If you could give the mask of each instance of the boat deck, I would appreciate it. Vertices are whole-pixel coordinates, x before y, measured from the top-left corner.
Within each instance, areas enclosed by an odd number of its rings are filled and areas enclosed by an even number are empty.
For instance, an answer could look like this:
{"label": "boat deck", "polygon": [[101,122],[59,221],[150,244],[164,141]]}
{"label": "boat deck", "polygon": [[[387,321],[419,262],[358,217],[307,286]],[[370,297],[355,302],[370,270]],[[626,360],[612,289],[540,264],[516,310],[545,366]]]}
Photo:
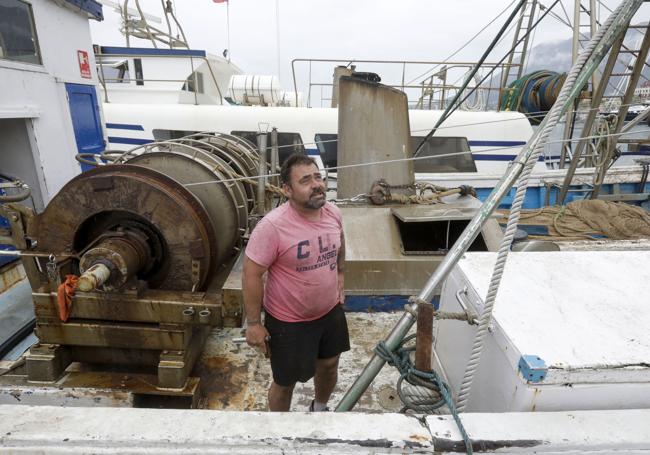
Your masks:
{"label": "boat deck", "polygon": [[[213,331],[207,341],[194,373],[201,378],[203,400],[198,407],[226,410],[249,410],[260,411],[267,410],[267,390],[271,380],[270,362],[257,350],[249,347],[245,342],[238,342],[237,338],[243,337],[243,329],[222,329]],[[372,355],[374,346],[383,339],[401,315],[401,313],[346,313],[350,332],[351,350],[341,355],[338,384],[330,402],[331,407],[335,406],[348,388],[361,372]],[[393,367],[385,367],[367,392],[360,400],[355,410],[367,412],[383,412],[399,410],[401,406],[394,387],[399,376]],[[298,383],[295,388],[291,410],[297,411],[306,410],[314,396],[313,379],[303,384]]]}
{"label": "boat deck", "polygon": [[[0,394],[0,404],[17,404],[138,407],[149,407],[152,403],[144,404],[134,395],[151,396],[167,393],[155,388],[156,377],[153,371],[143,372],[95,370],[92,366],[74,363],[69,366],[64,376],[58,382],[37,384],[28,382],[19,358],[20,353],[13,352],[11,357],[0,362]],[[215,328],[210,334],[191,376],[200,378],[197,407],[205,409],[240,411],[267,411],[267,390],[271,381],[270,361],[243,341],[244,330],[240,328]],[[347,313],[352,349],[341,356],[338,384],[329,405],[333,408],[367,363],[377,342],[383,339],[402,313],[368,313]],[[369,412],[398,411],[401,406],[394,387],[398,378],[396,369],[385,367],[354,410]],[[24,280],[12,288],[12,293],[3,293],[0,307],[20,313],[33,310],[28,282]],[[313,379],[303,384],[297,384],[291,410],[306,410],[314,396]],[[189,381],[183,396],[188,396],[197,385],[197,380]],[[23,351],[29,348],[30,343],[20,343]]]}
{"label": "boat deck", "polygon": [[[134,395],[152,396],[161,393],[155,386],[156,380],[155,371],[133,373],[129,371],[98,372],[85,365],[73,363],[64,377],[55,384],[37,384],[27,382],[23,367],[19,366],[8,373],[20,360],[16,361],[35,339],[32,334],[31,338],[16,346],[10,355],[0,361],[0,404],[38,404],[92,406],[147,407],[152,403],[141,403]],[[270,362],[260,353],[243,342],[244,330],[240,328],[215,328],[209,336],[192,375],[201,379],[188,384],[185,397],[199,387],[197,408],[236,411],[265,411],[267,407],[267,390],[271,380]],[[341,355],[338,384],[329,405],[334,407],[368,362],[377,343],[386,336],[403,313],[399,311],[394,313],[380,312],[347,312],[352,350]],[[397,370],[385,366],[354,409],[363,412],[396,412],[402,407],[395,388],[398,377]],[[649,250],[649,240],[613,241],[593,241],[559,242],[561,250]],[[29,284],[24,280],[12,286],[11,291],[0,294],[0,309],[33,316]],[[306,410],[313,397],[313,380],[296,386],[291,410],[296,411]],[[6,326],[1,332],[12,332]],[[458,324],[447,320],[444,324]]]}

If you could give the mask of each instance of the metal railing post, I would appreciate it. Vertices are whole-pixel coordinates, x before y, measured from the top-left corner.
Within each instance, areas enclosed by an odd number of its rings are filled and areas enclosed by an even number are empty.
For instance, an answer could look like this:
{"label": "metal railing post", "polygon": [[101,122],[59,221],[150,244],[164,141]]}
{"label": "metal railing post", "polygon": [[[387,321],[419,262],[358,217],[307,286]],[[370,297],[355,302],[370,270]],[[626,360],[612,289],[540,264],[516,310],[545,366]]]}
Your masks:
{"label": "metal railing post", "polygon": [[267,131],[257,133],[257,142],[259,154],[258,172],[257,201],[258,214],[263,216],[266,212],[266,205],[265,203],[266,195],[265,191],[267,178]]}
{"label": "metal railing post", "polygon": [[[273,127],[271,133],[271,145],[270,174],[275,174],[278,172],[279,160],[278,135],[278,131],[276,127]],[[278,177],[274,177],[273,179],[276,184],[280,181]]]}

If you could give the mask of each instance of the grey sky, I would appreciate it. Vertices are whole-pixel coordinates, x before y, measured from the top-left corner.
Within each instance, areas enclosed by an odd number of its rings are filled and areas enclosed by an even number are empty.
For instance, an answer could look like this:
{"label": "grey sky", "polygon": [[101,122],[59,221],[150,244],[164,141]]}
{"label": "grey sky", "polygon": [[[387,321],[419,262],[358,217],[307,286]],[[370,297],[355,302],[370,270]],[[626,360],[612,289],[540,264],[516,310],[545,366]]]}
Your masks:
{"label": "grey sky", "polygon": [[[443,60],[462,45],[506,7],[515,3],[510,0],[456,0],[452,1],[396,0],[278,0],[279,7],[281,83],[287,90],[291,84],[291,59],[301,57],[322,58],[412,60]],[[230,25],[230,47],[232,60],[247,74],[277,74],[276,0],[231,0],[229,7]],[[210,0],[175,0],[177,15],[184,29],[191,47],[218,54],[227,47],[226,18],[226,3],[217,4]],[[119,31],[119,17],[110,7],[104,6],[106,21],[90,25],[94,43],[105,45],[124,45],[125,41]],[[455,57],[455,61],[472,61],[479,57],[505,20],[512,6],[472,43]],[[534,36],[534,44],[547,43],[544,49],[548,51],[548,43],[565,40],[571,37],[571,30],[548,16]],[[160,17],[162,13],[159,0],[140,0],[144,10]],[[510,46],[512,38],[508,37],[493,52],[491,61],[497,61]],[[650,4],[645,4],[636,16],[637,20],[648,20],[650,16]],[[563,0],[565,9],[572,16],[573,1]],[[613,9],[619,1],[603,2]],[[132,44],[150,47],[149,43],[137,42]],[[543,4],[550,5],[553,0],[542,0]],[[564,17],[564,12],[557,8],[556,13]],[[608,11],[602,10],[603,21]],[[326,73],[331,75],[331,65]]]}

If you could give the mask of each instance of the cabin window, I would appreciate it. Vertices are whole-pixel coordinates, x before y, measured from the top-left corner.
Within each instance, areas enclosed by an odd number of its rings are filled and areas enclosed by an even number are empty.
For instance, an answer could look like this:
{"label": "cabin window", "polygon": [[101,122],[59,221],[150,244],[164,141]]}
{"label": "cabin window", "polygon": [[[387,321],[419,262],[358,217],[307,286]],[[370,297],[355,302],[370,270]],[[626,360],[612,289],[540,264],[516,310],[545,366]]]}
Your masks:
{"label": "cabin window", "polygon": [[129,83],[130,79],[129,64],[127,59],[108,59],[102,58],[99,64],[98,73],[100,78],[102,78],[104,83]]}
{"label": "cabin window", "polygon": [[[438,158],[419,160],[414,160],[414,169],[416,173],[472,172],[476,172],[476,168],[466,137],[438,137],[434,136],[428,140],[420,154],[422,156],[451,155]],[[337,166],[338,140],[337,134],[324,134],[320,133],[315,135],[315,142],[324,165],[329,168]],[[412,136],[410,140],[411,154],[417,147],[424,137]]]}
{"label": "cabin window", "polygon": [[[420,159],[414,161],[414,169],[416,173],[440,173],[463,172],[476,172],[476,168],[466,137],[440,137],[432,136],[423,147],[418,156],[423,157],[423,156],[432,157],[442,155],[438,158]],[[424,136],[411,136],[410,140],[411,156],[424,138]]]}
{"label": "cabin window", "polygon": [[38,64],[42,63],[41,58],[31,5],[23,1],[17,0],[0,0],[0,58],[10,60],[27,63]]}
{"label": "cabin window", "polygon": [[170,130],[164,129],[155,129],[152,131],[155,141],[162,141],[174,139],[179,139],[197,133],[197,131]]}
{"label": "cabin window", "polygon": [[[410,222],[406,222],[395,216],[397,223],[402,245],[402,253],[406,255],[442,255],[446,254],[463,232],[469,223],[469,219],[461,220],[463,219]],[[489,251],[481,233],[470,246],[467,251]]]}
{"label": "cabin window", "polygon": [[[281,165],[293,153],[305,154],[305,150],[303,142],[299,133],[286,133],[278,132],[278,149],[279,161]],[[257,132],[253,131],[232,131],[231,134],[247,140],[253,144],[257,150]],[[271,135],[270,131],[267,135],[267,144],[270,154],[271,139]]]}
{"label": "cabin window", "polygon": [[189,76],[184,84],[182,89],[186,91],[200,93],[200,94],[204,93],[204,87],[203,74],[199,72],[194,72]]}
{"label": "cabin window", "polygon": [[315,142],[323,163],[326,168],[332,168],[337,166],[337,149],[338,145],[337,134],[319,134],[321,133],[315,135]]}

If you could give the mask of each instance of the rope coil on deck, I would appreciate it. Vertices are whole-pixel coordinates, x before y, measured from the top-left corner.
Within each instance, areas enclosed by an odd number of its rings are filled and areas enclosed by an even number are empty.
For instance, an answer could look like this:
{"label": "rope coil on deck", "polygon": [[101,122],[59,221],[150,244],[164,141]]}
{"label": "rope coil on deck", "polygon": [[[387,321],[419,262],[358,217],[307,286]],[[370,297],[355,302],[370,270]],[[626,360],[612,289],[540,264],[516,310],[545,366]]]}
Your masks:
{"label": "rope coil on deck", "polygon": [[444,406],[448,408],[457,425],[464,442],[467,455],[473,453],[471,441],[464,427],[456,409],[449,387],[434,370],[428,371],[423,371],[416,369],[411,358],[411,353],[415,351],[415,346],[405,346],[408,342],[414,339],[416,335],[412,335],[403,339],[395,350],[391,351],[383,341],[376,346],[375,351],[377,355],[399,371],[400,377],[396,384],[396,388],[405,408],[420,413],[430,414]]}

